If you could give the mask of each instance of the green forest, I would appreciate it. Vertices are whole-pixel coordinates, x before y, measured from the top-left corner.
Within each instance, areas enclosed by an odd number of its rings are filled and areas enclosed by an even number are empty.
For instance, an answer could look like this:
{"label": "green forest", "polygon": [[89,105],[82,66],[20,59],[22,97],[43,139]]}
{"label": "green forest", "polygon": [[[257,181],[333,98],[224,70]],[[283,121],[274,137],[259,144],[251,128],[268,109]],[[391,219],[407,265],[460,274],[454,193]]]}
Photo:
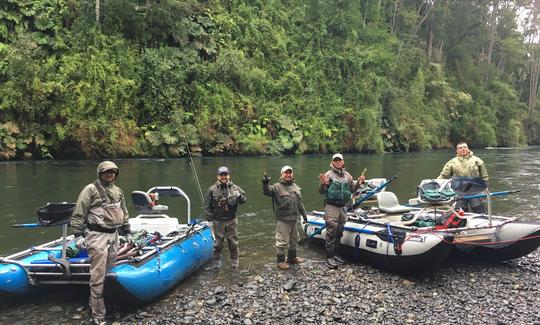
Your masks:
{"label": "green forest", "polygon": [[4,0],[0,2],[0,160],[56,158],[148,157],[180,157],[192,152],[199,155],[266,155],[341,152],[374,152],[419,151],[453,147],[457,141],[467,141],[471,147],[535,145],[540,143],[540,119],[537,114],[538,77],[540,70],[540,1],[534,0],[210,0]]}

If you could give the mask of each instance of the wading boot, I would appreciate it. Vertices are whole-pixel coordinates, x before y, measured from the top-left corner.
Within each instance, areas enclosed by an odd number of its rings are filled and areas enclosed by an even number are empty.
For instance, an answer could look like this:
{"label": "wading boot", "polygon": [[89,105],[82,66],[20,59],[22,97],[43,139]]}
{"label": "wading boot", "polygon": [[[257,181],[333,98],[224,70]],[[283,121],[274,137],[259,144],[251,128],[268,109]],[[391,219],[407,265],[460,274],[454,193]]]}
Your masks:
{"label": "wading boot", "polygon": [[105,325],[108,323],[102,318],[92,317],[91,320],[91,324],[98,325]]}
{"label": "wading boot", "polygon": [[239,259],[237,258],[232,258],[231,261],[231,267],[233,271],[237,271],[239,267]]}
{"label": "wading boot", "polygon": [[296,250],[289,250],[288,252],[287,263],[290,264],[300,264],[305,262],[305,259],[301,258],[296,256]]}
{"label": "wading boot", "polygon": [[337,255],[336,254],[333,258],[334,260],[337,265],[341,265],[345,264],[345,260],[341,257]]}
{"label": "wading boot", "polygon": [[286,261],[285,263],[285,255],[283,254],[278,254],[277,257],[277,268],[281,270],[284,270],[289,269],[289,265]]}
{"label": "wading boot", "polygon": [[332,257],[327,257],[325,264],[328,268],[333,269],[337,269],[338,267],[338,265],[336,263],[334,258]]}
{"label": "wading boot", "polygon": [[219,272],[221,269],[222,265],[222,261],[221,257],[217,258],[214,258],[212,265],[212,270],[215,272]]}

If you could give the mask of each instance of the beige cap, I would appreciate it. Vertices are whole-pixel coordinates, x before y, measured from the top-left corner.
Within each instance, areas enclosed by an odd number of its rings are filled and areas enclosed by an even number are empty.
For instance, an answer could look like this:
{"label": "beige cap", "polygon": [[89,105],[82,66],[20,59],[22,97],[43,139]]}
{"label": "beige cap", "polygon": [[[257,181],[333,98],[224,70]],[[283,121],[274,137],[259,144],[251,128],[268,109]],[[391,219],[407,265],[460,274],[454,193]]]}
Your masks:
{"label": "beige cap", "polygon": [[281,173],[287,172],[285,171],[290,170],[292,173],[293,169],[291,166],[285,165],[287,166],[283,166],[283,168],[282,166]]}
{"label": "beige cap", "polygon": [[333,155],[332,160],[336,159],[337,158],[341,159],[342,161],[343,159],[343,155],[339,153],[337,153]]}

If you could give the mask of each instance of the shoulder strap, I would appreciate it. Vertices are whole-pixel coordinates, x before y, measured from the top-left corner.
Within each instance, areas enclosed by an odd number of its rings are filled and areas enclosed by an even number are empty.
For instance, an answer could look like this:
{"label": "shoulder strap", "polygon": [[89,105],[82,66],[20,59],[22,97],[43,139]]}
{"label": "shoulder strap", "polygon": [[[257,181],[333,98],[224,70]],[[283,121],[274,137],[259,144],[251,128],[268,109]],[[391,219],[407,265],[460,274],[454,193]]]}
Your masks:
{"label": "shoulder strap", "polygon": [[105,189],[102,187],[98,180],[97,180],[93,183],[97,190],[100,195],[100,196],[103,201],[103,202],[110,203],[111,203],[111,201],[106,193]]}

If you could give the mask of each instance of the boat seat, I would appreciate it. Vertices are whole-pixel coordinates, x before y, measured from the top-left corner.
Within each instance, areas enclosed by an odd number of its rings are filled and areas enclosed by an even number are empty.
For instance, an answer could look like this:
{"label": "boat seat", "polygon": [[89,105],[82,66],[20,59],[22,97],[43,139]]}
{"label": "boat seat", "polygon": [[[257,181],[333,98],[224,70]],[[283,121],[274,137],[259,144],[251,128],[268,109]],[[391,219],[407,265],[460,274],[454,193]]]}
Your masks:
{"label": "boat seat", "polygon": [[411,211],[411,207],[400,205],[396,195],[392,192],[384,191],[386,192],[381,192],[377,193],[377,199],[379,210],[384,213],[395,214],[407,212]]}
{"label": "boat seat", "polygon": [[145,192],[141,191],[132,191],[132,199],[135,207],[139,214],[159,214],[163,212],[168,210],[168,206],[164,205],[155,205],[155,202],[151,199],[149,194]]}

